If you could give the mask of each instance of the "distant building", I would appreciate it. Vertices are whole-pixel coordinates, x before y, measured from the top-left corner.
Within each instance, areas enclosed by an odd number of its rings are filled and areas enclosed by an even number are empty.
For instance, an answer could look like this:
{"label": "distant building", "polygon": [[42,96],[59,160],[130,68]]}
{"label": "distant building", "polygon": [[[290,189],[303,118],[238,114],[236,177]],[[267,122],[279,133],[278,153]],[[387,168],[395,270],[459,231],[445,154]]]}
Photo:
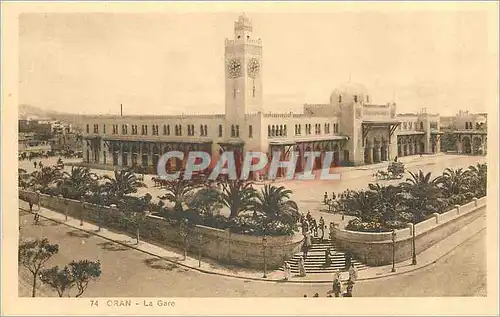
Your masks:
{"label": "distant building", "polygon": [[46,153],[51,151],[51,145],[46,141],[41,141],[36,139],[36,134],[32,132],[20,132],[18,135],[18,151],[20,155],[29,155],[29,153]]}

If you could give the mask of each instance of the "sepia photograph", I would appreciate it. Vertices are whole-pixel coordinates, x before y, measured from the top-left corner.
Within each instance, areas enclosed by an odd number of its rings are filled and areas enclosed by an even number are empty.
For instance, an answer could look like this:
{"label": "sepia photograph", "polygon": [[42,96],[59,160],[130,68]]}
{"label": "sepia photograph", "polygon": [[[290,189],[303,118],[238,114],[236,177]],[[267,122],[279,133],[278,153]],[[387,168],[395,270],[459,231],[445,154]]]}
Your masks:
{"label": "sepia photograph", "polygon": [[448,298],[491,299],[498,295],[497,267],[498,245],[497,191],[498,41],[497,2],[467,7],[466,3],[439,7],[434,2],[392,10],[375,1],[364,7],[345,3],[316,4],[298,3],[290,6],[257,3],[214,10],[216,3],[206,3],[196,10],[150,9],[141,12],[139,3],[130,3],[131,10],[78,10],[70,5],[64,10],[18,10],[13,26],[17,77],[9,79],[17,101],[9,100],[9,117],[2,115],[2,156],[12,157],[2,162],[3,183],[17,180],[18,187],[2,193],[2,224],[12,232],[9,255],[17,265],[8,272],[17,291],[13,295],[28,305],[33,298],[51,300],[52,305],[71,299],[85,302],[84,307],[114,314],[125,308],[162,308],[165,315],[180,305],[176,298],[286,298],[304,302],[308,298],[324,298],[323,308],[350,305],[347,299],[394,298]]}

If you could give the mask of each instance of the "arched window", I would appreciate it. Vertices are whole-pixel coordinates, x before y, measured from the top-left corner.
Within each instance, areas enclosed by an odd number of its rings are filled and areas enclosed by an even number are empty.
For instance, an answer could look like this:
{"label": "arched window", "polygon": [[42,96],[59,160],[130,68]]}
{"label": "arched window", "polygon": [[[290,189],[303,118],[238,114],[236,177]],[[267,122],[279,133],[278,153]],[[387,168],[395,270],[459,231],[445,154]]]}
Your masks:
{"label": "arched window", "polygon": [[341,103],[342,103],[342,97],[340,94],[338,97],[338,102]]}
{"label": "arched window", "polygon": [[231,137],[235,137],[235,126],[233,125],[231,125]]}
{"label": "arched window", "polygon": [[249,138],[252,138],[253,136],[253,130],[252,125],[249,125],[249,132],[248,132],[249,134]]}
{"label": "arched window", "polygon": [[219,133],[218,132],[219,137],[222,137],[223,135],[223,129],[222,125],[219,125],[218,131]]}
{"label": "arched window", "polygon": [[288,126],[284,125],[284,129],[283,133],[284,131],[284,136],[287,136],[287,127]]}
{"label": "arched window", "polygon": [[207,125],[204,125],[204,130],[205,136],[208,136],[208,130]]}
{"label": "arched window", "polygon": [[268,125],[268,137],[272,136],[271,135],[271,127],[272,126]]}
{"label": "arched window", "polygon": [[279,136],[283,136],[283,125],[280,125],[279,130]]}
{"label": "arched window", "polygon": [[354,102],[357,102],[358,100],[358,96],[356,95],[354,95]]}
{"label": "arched window", "polygon": [[272,136],[274,137],[276,135],[275,132],[275,126],[273,125],[272,124],[271,135]]}
{"label": "arched window", "polygon": [[239,137],[239,125],[236,125],[236,132],[235,130],[236,134],[235,132],[236,137]]}

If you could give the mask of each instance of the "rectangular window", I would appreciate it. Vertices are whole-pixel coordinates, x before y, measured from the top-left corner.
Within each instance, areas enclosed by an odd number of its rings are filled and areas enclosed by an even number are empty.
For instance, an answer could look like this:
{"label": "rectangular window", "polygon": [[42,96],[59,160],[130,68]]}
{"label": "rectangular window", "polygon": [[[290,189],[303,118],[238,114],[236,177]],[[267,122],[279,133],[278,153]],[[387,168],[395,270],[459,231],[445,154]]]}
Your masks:
{"label": "rectangular window", "polygon": [[165,125],[163,125],[163,135],[167,135],[167,126]]}
{"label": "rectangular window", "polygon": [[221,137],[223,136],[223,129],[222,125],[219,125],[218,132],[218,136]]}
{"label": "rectangular window", "polygon": [[90,124],[87,124],[86,127],[86,133],[90,133],[89,130],[90,132],[89,125]]}
{"label": "rectangular window", "polygon": [[253,129],[252,125],[249,125],[249,138],[253,138]]}
{"label": "rectangular window", "polygon": [[103,124],[103,133],[106,134],[106,124]]}

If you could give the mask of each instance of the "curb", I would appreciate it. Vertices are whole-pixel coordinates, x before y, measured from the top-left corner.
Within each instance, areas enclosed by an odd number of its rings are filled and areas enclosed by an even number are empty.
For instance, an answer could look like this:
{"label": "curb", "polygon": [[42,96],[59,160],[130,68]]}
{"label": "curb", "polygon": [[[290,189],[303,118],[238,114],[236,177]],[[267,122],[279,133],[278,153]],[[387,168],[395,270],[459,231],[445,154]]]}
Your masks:
{"label": "curb", "polygon": [[[73,225],[68,224],[65,222],[50,218],[40,214],[40,217],[90,234],[141,252],[164,260],[170,263],[174,264],[200,272],[207,274],[239,279],[244,280],[262,281],[263,282],[303,284],[322,284],[331,283],[331,280],[291,280],[285,281],[282,279],[275,279],[263,278],[247,277],[230,274],[216,272],[170,260],[156,254],[122,242],[117,241],[99,234],[98,232],[86,230]],[[465,243],[486,229],[486,227],[484,227],[459,244],[455,246],[443,254],[442,254],[434,260],[430,261],[425,264],[403,272],[393,272],[383,275],[363,278],[359,278],[355,281],[365,281],[388,278],[413,272],[423,269],[435,263],[453,251],[461,245]],[[18,208],[29,213],[34,213],[20,207]]]}

